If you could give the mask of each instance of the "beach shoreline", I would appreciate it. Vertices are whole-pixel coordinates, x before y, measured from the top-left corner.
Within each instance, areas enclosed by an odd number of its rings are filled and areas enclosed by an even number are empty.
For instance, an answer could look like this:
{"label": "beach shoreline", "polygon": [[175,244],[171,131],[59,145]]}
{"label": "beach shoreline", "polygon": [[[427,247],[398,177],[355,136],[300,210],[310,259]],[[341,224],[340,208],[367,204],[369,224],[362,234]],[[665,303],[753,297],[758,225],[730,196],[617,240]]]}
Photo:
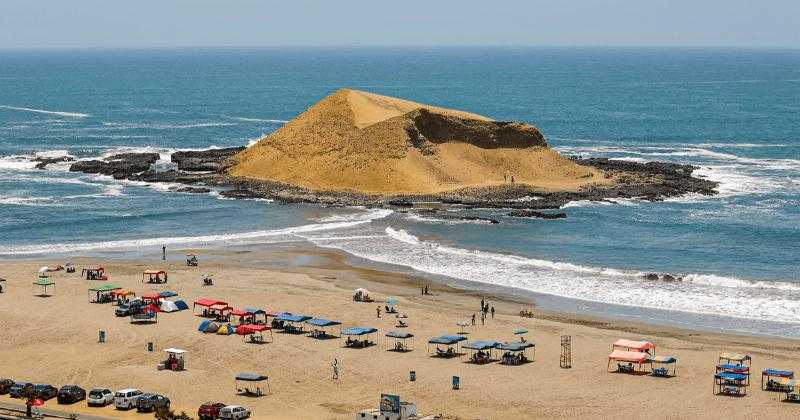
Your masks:
{"label": "beach shoreline", "polygon": [[[354,265],[346,253],[294,244],[271,250],[257,250],[244,246],[233,249],[193,249],[200,257],[200,268],[185,267],[182,250],[171,249],[166,263],[155,252],[135,259],[99,258],[72,258],[78,268],[95,262],[106,266],[112,282],[141,294],[153,290],[174,290],[191,305],[192,300],[203,297],[224,299],[236,307],[256,305],[341,320],[344,326],[374,326],[379,329],[378,345],[364,350],[342,349],[340,340],[319,340],[275,332],[275,343],[259,346],[245,344],[241,338],[201,334],[195,328],[202,319],[185,312],[160,315],[158,324],[138,327],[112,315],[111,305],[88,304],[86,289],[98,283],[79,279],[79,274],[55,273],[57,289],[51,298],[35,298],[30,287],[38,267],[64,262],[53,259],[0,261],[0,273],[9,280],[0,300],[17,304],[0,304],[0,315],[7,323],[6,345],[0,352],[0,370],[12,378],[57,384],[76,383],[87,388],[102,385],[116,389],[131,386],[166,394],[177,408],[192,414],[202,401],[217,399],[250,407],[256,418],[348,418],[361,409],[376,408],[380,393],[394,393],[419,405],[422,412],[456,418],[598,417],[612,409],[634,417],[656,404],[682,398],[686,403],[668,413],[656,413],[652,417],[751,417],[757,415],[789,416],[797,407],[779,402],[777,394],[759,391],[757,372],[766,367],[791,369],[798,365],[799,340],[723,334],[537,310],[533,319],[519,317],[519,311],[532,305],[506,297],[450,287],[421,277]],[[537,344],[535,362],[518,367],[466,364],[467,356],[445,361],[425,355],[427,337],[458,331],[457,322],[476,312],[482,297],[497,309],[495,318],[467,329],[469,339],[515,340],[514,327],[529,329],[528,339]],[[658,345],[658,354],[676,356],[680,362],[677,378],[664,379],[607,373],[606,357],[615,338],[648,339]],[[747,398],[713,397],[711,387],[716,355],[723,350],[753,355],[753,383]],[[394,328],[394,318],[376,318],[375,308],[388,296],[398,297],[400,312],[409,314],[409,329],[417,335],[413,353],[400,354],[386,351],[383,333]],[[239,371],[262,371],[271,376],[271,395],[258,399],[233,396],[233,375]],[[186,373],[156,372],[155,365],[165,347],[181,347],[190,351]],[[141,271],[150,268],[166,269],[170,274],[169,285],[157,288],[141,283]],[[560,335],[573,336],[573,369],[559,369]],[[351,302],[352,289],[366,287],[378,301],[372,304]],[[76,411],[114,417],[137,417],[134,413],[89,409],[78,403]],[[330,380],[330,362],[335,356],[342,364],[342,380]],[[214,273],[215,286],[202,287],[199,279],[204,272]],[[448,383],[453,375],[461,377],[462,389],[454,392]],[[106,330],[109,342],[97,344],[97,330]],[[643,389],[653,391],[648,402],[636,397]],[[73,408],[48,402],[47,407],[67,411]],[[146,342],[155,342],[156,353],[145,352]],[[408,381],[410,370],[417,371],[418,381]],[[430,286],[431,296],[420,295],[425,284]],[[36,340],[31,340],[31,322],[36,326]]]}

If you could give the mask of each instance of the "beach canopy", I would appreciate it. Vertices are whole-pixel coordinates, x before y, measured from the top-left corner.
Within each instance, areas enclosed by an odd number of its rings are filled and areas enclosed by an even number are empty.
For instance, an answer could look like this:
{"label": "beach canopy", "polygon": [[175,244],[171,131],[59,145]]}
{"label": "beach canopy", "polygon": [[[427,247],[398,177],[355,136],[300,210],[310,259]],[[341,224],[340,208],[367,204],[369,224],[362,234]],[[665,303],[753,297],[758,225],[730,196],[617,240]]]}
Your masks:
{"label": "beach canopy", "polygon": [[526,350],[524,349],[535,347],[535,344],[530,342],[513,342],[511,343],[499,343],[497,347],[499,350],[515,352]]}
{"label": "beach canopy", "polygon": [[162,270],[145,270],[142,274],[151,275],[166,274],[166,271]]}
{"label": "beach canopy", "polygon": [[227,305],[227,303],[223,301],[212,299],[202,298],[194,301],[193,304],[195,306],[199,306],[210,307],[216,305]]}
{"label": "beach canopy", "polygon": [[33,282],[34,285],[41,286],[50,286],[55,284],[55,282],[46,278],[40,278]]}
{"label": "beach canopy", "polygon": [[256,314],[267,314],[267,311],[259,308],[251,307],[245,307],[244,309],[247,313],[255,315]]}
{"label": "beach canopy", "polygon": [[293,315],[289,313],[281,313],[275,318],[280,321],[293,322],[304,322],[313,318],[305,315]]}
{"label": "beach canopy", "polygon": [[241,317],[252,315],[251,313],[245,310],[238,309],[234,309],[230,311],[230,313],[231,315]]}
{"label": "beach canopy", "polygon": [[244,324],[236,327],[235,333],[238,335],[247,335],[270,330],[273,329],[269,326],[257,324]]}
{"label": "beach canopy", "polygon": [[104,292],[109,292],[115,290],[119,290],[122,288],[114,284],[110,283],[106,283],[99,286],[88,289],[89,291],[101,293]]}
{"label": "beach canopy", "polygon": [[465,342],[462,346],[462,348],[481,351],[488,350],[496,348],[499,343],[497,341],[485,340],[478,340],[476,341],[471,341]]}
{"label": "beach canopy", "polygon": [[399,303],[399,301],[398,299],[394,297],[391,297],[385,300],[386,305],[387,304],[390,305],[395,305]]}
{"label": "beach canopy", "polygon": [[715,375],[716,378],[721,379],[737,381],[743,381],[747,379],[748,375],[736,373],[724,372],[720,372]]}
{"label": "beach canopy", "polygon": [[163,291],[158,293],[160,296],[165,298],[168,297],[174,297],[178,295],[176,292],[172,291]]}
{"label": "beach canopy", "polygon": [[458,343],[458,342],[466,340],[466,336],[456,335],[442,335],[444,336],[433,337],[427,342],[430,344],[439,344],[450,345]]}
{"label": "beach canopy", "polygon": [[240,374],[236,375],[235,379],[239,381],[245,381],[254,382],[263,381],[268,379],[268,376],[254,373],[238,373]]}
{"label": "beach canopy", "polygon": [[614,350],[608,357],[609,361],[627,362],[640,364],[647,363],[648,354],[642,352],[634,351],[630,351]]}
{"label": "beach canopy", "polygon": [[330,320],[319,318],[315,318],[313,319],[307,320],[306,323],[319,327],[329,327],[339,325],[342,323],[340,321]]}
{"label": "beach canopy", "polygon": [[513,331],[513,334],[517,335],[521,335],[529,333],[528,332],[528,330],[523,328],[518,328]]}
{"label": "beach canopy", "polygon": [[392,331],[385,333],[386,338],[387,337],[402,339],[407,339],[413,337],[414,337],[414,335],[410,333],[406,332]]}
{"label": "beach canopy", "polygon": [[777,377],[790,378],[790,379],[794,377],[794,371],[784,370],[769,369],[765,369],[762,371],[762,375],[767,376]]}
{"label": "beach canopy", "polygon": [[646,341],[633,341],[624,339],[620,339],[613,343],[612,347],[616,348],[617,347],[642,352],[645,350],[653,350],[657,347],[653,343]]}
{"label": "beach canopy", "polygon": [[185,301],[181,300],[177,300],[174,302],[179,311],[180,310],[188,310],[189,308]]}
{"label": "beach canopy", "polygon": [[723,371],[737,373],[745,373],[749,374],[750,367],[745,365],[726,363],[728,364],[722,364],[717,366],[717,371]]}
{"label": "beach canopy", "polygon": [[340,332],[342,335],[351,336],[359,336],[378,332],[376,328],[368,327],[349,327],[351,328],[342,329]]}
{"label": "beach canopy", "polygon": [[173,354],[180,355],[187,353],[187,351],[185,350],[174,348],[169,348],[164,350],[165,352]]}
{"label": "beach canopy", "polygon": [[651,356],[647,358],[647,362],[650,363],[669,364],[673,364],[677,362],[677,359],[673,357],[667,356]]}
{"label": "beach canopy", "polygon": [[751,356],[747,354],[730,353],[726,352],[722,352],[719,356],[719,360],[725,360],[742,363],[742,362],[751,360]]}
{"label": "beach canopy", "polygon": [[141,296],[142,301],[157,301],[162,299],[163,298],[160,294],[156,293],[152,293],[154,294],[146,294]]}

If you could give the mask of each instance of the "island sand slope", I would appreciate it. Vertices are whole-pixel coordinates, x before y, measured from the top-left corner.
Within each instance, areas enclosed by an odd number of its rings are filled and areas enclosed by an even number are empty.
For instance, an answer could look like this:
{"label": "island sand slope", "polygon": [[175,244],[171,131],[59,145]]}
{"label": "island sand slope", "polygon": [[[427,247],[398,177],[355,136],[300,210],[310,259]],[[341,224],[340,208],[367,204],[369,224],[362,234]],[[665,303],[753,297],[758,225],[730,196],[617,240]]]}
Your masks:
{"label": "island sand slope", "polygon": [[607,183],[601,171],[576,164],[549,148],[540,132],[534,127],[520,123],[499,122],[480,115],[430,106],[395,98],[355,90],[341,89],[325,98],[275,132],[267,136],[235,157],[229,170],[231,175],[280,182],[318,191],[354,191],[371,194],[429,194],[469,187],[488,187],[503,184],[513,176],[516,182],[551,191],[575,190],[588,185]]}

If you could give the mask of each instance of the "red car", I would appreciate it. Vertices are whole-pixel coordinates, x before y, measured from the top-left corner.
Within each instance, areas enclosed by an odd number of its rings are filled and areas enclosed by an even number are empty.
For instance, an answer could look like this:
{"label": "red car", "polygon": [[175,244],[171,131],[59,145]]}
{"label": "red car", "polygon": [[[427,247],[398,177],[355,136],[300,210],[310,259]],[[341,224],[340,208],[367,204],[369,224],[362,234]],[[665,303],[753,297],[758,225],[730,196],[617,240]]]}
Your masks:
{"label": "red car", "polygon": [[227,405],[220,402],[205,402],[199,407],[198,411],[198,415],[199,419],[204,420],[213,420],[217,418],[221,409]]}

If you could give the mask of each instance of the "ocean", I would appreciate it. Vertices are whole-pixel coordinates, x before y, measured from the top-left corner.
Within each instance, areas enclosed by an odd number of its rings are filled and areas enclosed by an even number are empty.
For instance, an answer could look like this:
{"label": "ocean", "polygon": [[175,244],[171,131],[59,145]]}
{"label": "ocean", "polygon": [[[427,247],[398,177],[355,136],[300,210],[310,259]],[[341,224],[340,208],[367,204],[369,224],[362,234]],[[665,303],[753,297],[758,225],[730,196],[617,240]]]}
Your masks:
{"label": "ocean", "polygon": [[[798,337],[800,329],[800,50],[625,48],[494,48],[217,49],[0,51],[0,258],[28,258],[57,255],[124,255],[167,247],[235,246],[300,242],[343,251],[360,261],[478,288],[495,288],[532,299],[552,309],[716,330]],[[540,127],[549,144],[565,154],[642,161],[657,160],[698,165],[697,175],[720,182],[717,197],[687,196],[655,203],[632,200],[569,203],[564,209],[569,218],[557,221],[510,218],[505,210],[450,209],[456,214],[489,216],[502,223],[462,222],[383,209],[336,208],[226,199],[218,194],[169,193],[169,185],[117,181],[107,177],[68,172],[68,162],[35,170],[33,157],[68,155],[81,160],[127,151],[155,151],[163,155],[157,166],[171,168],[168,156],[173,151],[245,145],[274,130],[340,86],[349,87],[484,114],[499,120],[521,120]],[[645,281],[641,274],[652,271],[680,276],[677,282]]]}

